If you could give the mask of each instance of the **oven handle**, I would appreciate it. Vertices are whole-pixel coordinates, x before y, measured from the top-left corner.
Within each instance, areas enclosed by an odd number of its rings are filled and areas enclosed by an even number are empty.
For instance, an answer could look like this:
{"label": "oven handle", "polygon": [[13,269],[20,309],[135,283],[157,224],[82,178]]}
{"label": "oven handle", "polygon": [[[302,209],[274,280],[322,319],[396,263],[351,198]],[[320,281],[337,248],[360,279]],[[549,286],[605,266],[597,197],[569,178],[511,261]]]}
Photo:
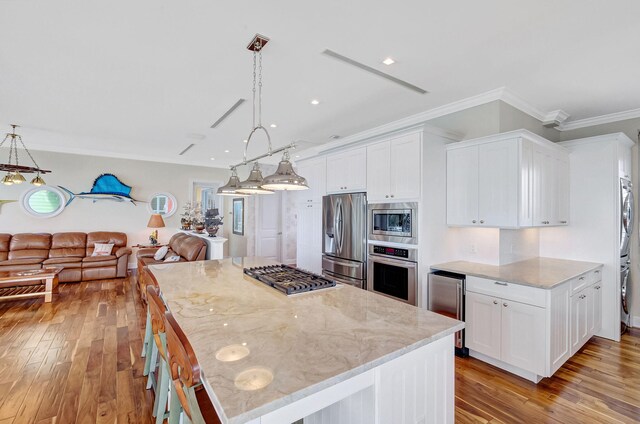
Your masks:
{"label": "oven handle", "polygon": [[361,264],[359,263],[345,262],[335,258],[336,257],[329,257],[325,256],[326,260],[348,268],[357,268],[361,266]]}
{"label": "oven handle", "polygon": [[380,255],[370,253],[369,255],[373,261],[390,265],[398,265],[410,269],[414,269],[418,266],[416,262],[400,259],[390,258]]}

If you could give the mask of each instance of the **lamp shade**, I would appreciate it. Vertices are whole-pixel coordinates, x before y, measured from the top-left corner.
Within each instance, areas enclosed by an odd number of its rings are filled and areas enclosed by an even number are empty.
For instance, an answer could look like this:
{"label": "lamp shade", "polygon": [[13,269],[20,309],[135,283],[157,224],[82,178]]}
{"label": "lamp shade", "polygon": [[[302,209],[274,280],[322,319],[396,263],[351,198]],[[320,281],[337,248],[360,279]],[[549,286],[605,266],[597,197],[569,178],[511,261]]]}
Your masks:
{"label": "lamp shade", "polygon": [[265,177],[263,181],[262,188],[270,190],[305,190],[309,188],[307,184],[306,179],[296,174],[286,154],[285,157],[280,163],[275,174]]}
{"label": "lamp shade", "polygon": [[161,215],[159,214],[152,214],[148,222],[147,227],[150,228],[161,228],[165,227],[165,224],[163,219]]}

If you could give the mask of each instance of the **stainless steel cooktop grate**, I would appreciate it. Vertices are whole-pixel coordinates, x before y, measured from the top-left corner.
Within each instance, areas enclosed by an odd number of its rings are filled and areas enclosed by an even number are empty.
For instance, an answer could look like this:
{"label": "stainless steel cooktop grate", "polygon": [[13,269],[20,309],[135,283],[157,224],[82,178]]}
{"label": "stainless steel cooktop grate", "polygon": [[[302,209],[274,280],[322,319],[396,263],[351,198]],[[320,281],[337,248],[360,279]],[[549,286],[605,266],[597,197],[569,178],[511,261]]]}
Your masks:
{"label": "stainless steel cooktop grate", "polygon": [[282,264],[269,266],[248,268],[244,268],[245,274],[279,290],[288,295],[317,290],[336,286],[336,282],[321,276],[289,266]]}

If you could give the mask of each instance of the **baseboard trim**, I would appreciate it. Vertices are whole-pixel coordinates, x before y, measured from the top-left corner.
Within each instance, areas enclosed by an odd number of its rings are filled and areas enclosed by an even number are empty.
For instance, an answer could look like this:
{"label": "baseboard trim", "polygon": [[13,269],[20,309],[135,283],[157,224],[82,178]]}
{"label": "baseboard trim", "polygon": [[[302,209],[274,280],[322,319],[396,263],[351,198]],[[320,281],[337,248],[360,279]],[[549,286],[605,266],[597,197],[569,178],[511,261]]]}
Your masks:
{"label": "baseboard trim", "polygon": [[631,322],[631,326],[635,328],[640,328],[640,316],[633,316]]}
{"label": "baseboard trim", "polygon": [[476,351],[469,349],[469,356],[470,356],[511,373],[528,380],[536,384],[540,382],[544,377],[535,373],[519,368]]}

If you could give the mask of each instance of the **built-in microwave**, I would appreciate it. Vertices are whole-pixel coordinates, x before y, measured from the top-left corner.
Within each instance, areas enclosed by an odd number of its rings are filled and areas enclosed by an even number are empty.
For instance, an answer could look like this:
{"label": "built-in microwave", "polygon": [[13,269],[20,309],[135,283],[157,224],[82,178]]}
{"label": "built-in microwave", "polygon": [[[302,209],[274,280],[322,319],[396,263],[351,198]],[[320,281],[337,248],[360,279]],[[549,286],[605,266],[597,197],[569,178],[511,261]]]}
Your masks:
{"label": "built-in microwave", "polygon": [[409,203],[394,203],[372,204],[368,204],[369,218],[369,240],[376,240],[407,244],[417,244],[418,240],[417,225],[418,218],[417,213],[417,203],[407,202]]}

